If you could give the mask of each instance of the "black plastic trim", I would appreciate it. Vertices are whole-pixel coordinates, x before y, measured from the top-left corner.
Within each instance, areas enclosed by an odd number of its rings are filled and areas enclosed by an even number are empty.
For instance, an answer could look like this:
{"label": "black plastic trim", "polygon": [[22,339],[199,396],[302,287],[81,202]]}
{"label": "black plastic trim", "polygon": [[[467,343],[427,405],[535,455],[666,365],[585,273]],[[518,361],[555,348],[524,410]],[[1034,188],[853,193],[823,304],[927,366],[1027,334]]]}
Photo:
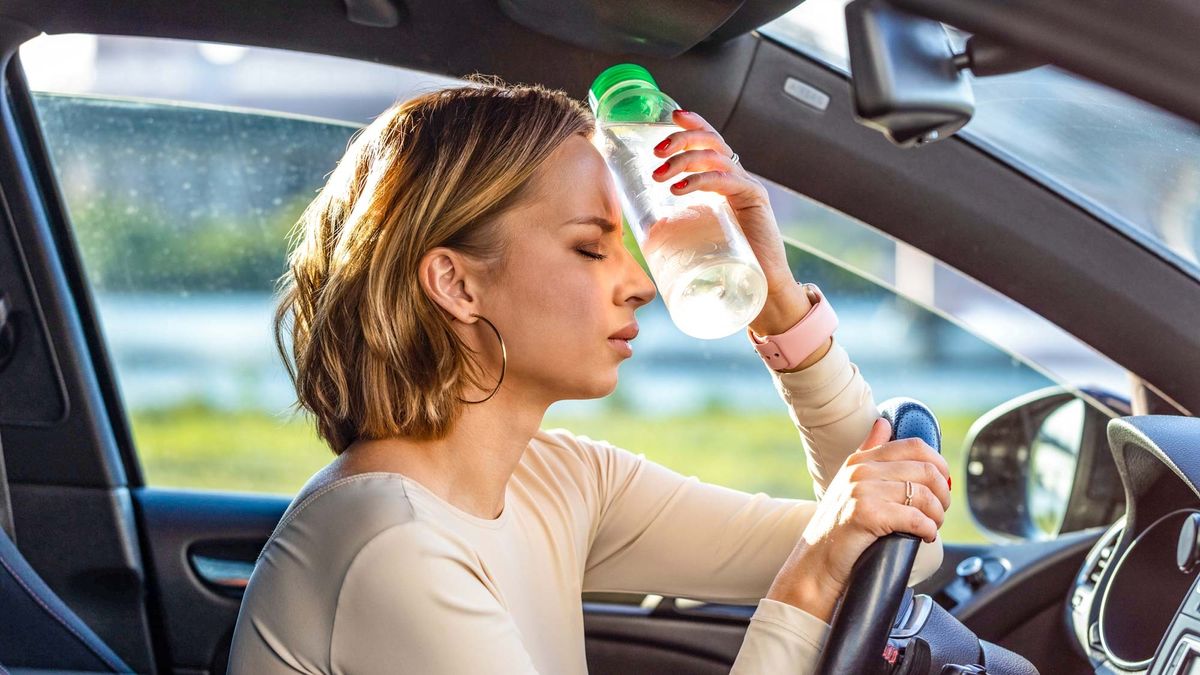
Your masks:
{"label": "black plastic trim", "polygon": [[50,158],[18,55],[14,53],[5,73],[10,102],[26,152],[26,159],[37,183],[65,278],[76,306],[78,319],[91,355],[92,367],[108,416],[108,421],[124,467],[126,484],[130,487],[141,487],[144,483],[144,476],[136,453],[128,420],[116,381],[112,359],[100,327],[94,298],[82,264],[82,258],[72,230],[60,187],[53,173]]}

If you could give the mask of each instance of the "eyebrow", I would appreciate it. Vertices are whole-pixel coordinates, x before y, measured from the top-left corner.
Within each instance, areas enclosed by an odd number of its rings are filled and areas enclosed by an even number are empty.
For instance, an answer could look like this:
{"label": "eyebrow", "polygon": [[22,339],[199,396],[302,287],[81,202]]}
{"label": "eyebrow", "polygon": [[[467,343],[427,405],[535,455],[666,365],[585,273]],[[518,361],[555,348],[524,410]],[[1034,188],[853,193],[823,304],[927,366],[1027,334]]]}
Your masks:
{"label": "eyebrow", "polygon": [[616,224],[601,216],[584,216],[569,220],[563,224],[564,226],[574,224],[596,225],[600,227],[605,234],[616,231],[618,227]]}

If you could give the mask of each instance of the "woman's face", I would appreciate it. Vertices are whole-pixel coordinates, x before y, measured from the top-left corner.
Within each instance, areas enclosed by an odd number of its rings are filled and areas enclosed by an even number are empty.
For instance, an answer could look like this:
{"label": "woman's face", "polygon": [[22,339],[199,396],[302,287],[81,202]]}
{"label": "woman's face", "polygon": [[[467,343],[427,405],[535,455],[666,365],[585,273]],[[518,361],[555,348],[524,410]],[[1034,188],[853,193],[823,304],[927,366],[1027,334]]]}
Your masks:
{"label": "woman's face", "polygon": [[507,262],[485,294],[483,314],[496,323],[506,342],[508,358],[504,389],[533,397],[540,402],[604,397],[616,388],[618,365],[630,355],[624,341],[609,338],[634,326],[636,309],[652,301],[656,292],[651,280],[623,244],[620,202],[615,184],[597,148],[577,134],[562,143],[535,174],[529,197],[501,220],[509,247]]}

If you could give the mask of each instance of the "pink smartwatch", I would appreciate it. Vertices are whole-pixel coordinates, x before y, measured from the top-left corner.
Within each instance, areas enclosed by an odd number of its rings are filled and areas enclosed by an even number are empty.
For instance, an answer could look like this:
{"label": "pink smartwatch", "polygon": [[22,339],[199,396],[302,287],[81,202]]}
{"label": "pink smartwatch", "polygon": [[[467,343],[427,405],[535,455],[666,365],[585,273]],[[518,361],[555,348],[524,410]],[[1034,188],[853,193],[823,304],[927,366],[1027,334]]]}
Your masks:
{"label": "pink smartwatch", "polygon": [[761,337],[755,335],[751,329],[747,328],[747,334],[760,356],[773,370],[789,370],[795,368],[825,343],[837,328],[838,319],[830,304],[815,284],[805,282],[805,290],[813,306],[796,324],[781,334]]}

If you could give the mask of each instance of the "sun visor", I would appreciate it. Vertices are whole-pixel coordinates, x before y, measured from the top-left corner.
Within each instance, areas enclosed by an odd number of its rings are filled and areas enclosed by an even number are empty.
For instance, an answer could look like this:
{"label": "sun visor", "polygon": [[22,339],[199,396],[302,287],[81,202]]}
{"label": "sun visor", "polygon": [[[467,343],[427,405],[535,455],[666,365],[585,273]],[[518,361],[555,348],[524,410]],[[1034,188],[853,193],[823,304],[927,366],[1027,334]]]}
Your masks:
{"label": "sun visor", "polygon": [[[732,38],[780,15],[797,4],[797,0],[760,0],[750,3],[739,0],[533,0],[499,0],[500,9],[514,21],[530,29],[578,46],[607,53],[641,55],[662,58],[678,56],[711,36],[717,41]],[[741,28],[736,32],[718,30],[727,24]],[[740,20],[743,14],[754,14],[746,21]],[[744,28],[751,21],[758,22]]]}

